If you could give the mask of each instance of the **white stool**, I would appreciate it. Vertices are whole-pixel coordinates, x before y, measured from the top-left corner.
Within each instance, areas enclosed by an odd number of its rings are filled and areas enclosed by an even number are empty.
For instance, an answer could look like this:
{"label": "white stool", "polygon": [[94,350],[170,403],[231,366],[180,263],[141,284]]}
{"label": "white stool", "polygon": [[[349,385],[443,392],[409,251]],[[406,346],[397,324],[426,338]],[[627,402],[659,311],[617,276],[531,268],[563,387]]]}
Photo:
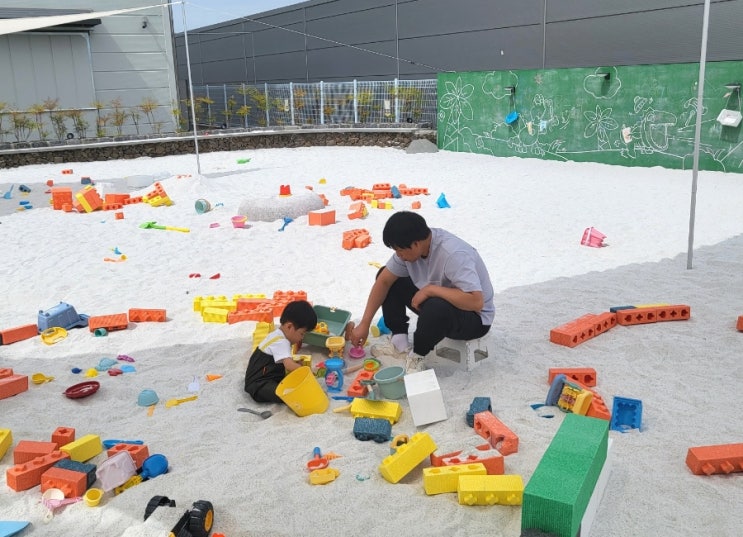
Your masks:
{"label": "white stool", "polygon": [[456,340],[445,338],[436,346],[434,352],[436,356],[456,362],[468,371],[472,370],[490,356],[489,355],[486,342],[482,338],[470,340]]}

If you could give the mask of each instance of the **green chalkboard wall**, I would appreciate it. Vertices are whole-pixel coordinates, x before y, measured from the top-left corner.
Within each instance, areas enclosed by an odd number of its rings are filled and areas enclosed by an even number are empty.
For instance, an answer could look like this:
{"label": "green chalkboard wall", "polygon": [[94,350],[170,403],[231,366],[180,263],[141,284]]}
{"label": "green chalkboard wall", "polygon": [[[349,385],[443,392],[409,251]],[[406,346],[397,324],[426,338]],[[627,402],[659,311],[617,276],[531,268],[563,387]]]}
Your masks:
{"label": "green chalkboard wall", "polygon": [[[559,160],[589,161],[628,166],[658,166],[683,169],[692,169],[697,106],[699,63],[538,70],[444,73],[438,75],[438,146],[444,150]],[[741,92],[739,83],[743,81],[743,61],[706,63],[699,169],[743,173],[743,122],[734,127],[735,119],[722,123],[717,118],[724,109],[733,118],[741,112]]]}

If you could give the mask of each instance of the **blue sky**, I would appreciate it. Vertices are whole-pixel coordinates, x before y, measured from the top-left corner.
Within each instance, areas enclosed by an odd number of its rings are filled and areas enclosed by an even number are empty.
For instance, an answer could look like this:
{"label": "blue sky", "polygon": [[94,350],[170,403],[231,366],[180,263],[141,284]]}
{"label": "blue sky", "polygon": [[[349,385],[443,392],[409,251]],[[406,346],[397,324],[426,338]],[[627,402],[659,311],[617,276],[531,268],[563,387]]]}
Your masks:
{"label": "blue sky", "polygon": [[[299,0],[186,0],[185,5],[188,30],[244,16],[247,16],[278,8],[301,3]],[[173,5],[174,30],[180,33],[183,29],[181,4]]]}

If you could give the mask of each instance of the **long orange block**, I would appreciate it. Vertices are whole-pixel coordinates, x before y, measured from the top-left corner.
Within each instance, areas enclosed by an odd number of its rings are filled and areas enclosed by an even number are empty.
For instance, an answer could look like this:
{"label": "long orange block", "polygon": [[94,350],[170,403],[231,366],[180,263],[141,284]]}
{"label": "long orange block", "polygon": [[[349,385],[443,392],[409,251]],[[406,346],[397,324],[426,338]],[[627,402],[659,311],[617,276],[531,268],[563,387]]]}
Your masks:
{"label": "long orange block", "polygon": [[490,442],[491,446],[499,450],[503,456],[518,452],[518,436],[514,433],[489,411],[483,411],[474,415],[474,428],[475,432]]}
{"label": "long orange block", "polygon": [[87,475],[84,473],[54,466],[52,466],[41,474],[40,484],[42,493],[51,488],[62,490],[65,498],[72,498],[84,496],[87,486]]}
{"label": "long orange block", "polygon": [[93,332],[99,328],[103,328],[109,331],[124,330],[128,328],[128,317],[126,313],[100,316],[91,316],[88,320],[88,326],[90,331]]}
{"label": "long orange block", "polygon": [[14,464],[21,464],[32,460],[38,457],[47,455],[59,449],[59,445],[54,442],[44,442],[28,440],[20,440],[13,451],[13,460]]}
{"label": "long orange block", "polygon": [[33,459],[34,460],[21,464],[15,465],[7,469],[6,474],[6,482],[9,487],[16,491],[20,491],[27,490],[35,486],[40,485],[42,474],[60,460],[69,458],[68,454],[61,451],[55,451],[47,455]]}
{"label": "long orange block", "polygon": [[743,471],[743,443],[703,446],[689,448],[686,459],[686,464],[695,475],[701,475],[726,474]]}
{"label": "long orange block", "polygon": [[743,331],[743,315],[742,315],[738,317],[736,327],[738,331]]}
{"label": "long orange block", "polygon": [[657,307],[648,307],[646,308],[635,308],[616,311],[617,320],[618,324],[625,326],[654,323],[658,320]]}
{"label": "long orange block", "polygon": [[334,209],[323,209],[321,210],[309,211],[308,216],[308,225],[312,226],[314,225],[323,226],[335,224],[336,220],[336,213]]}
{"label": "long orange block", "polygon": [[152,309],[130,308],[128,314],[128,320],[131,322],[166,322],[166,309]]}
{"label": "long orange block", "polygon": [[6,329],[0,331],[0,344],[7,345],[19,341],[31,338],[37,336],[39,332],[37,324],[29,324]]}
{"label": "long orange block", "polygon": [[550,341],[554,343],[570,347],[574,347],[594,337],[595,335],[595,326],[598,316],[594,314],[586,314],[572,321],[552,329],[550,332]]}
{"label": "long orange block", "polygon": [[586,386],[592,387],[596,386],[597,378],[597,374],[595,368],[582,368],[549,368],[548,373],[548,384],[551,385],[555,377],[560,374],[564,374],[568,378],[579,382]]}
{"label": "long orange block", "polygon": [[690,318],[690,307],[687,305],[670,305],[668,306],[662,306],[656,307],[657,318],[657,322],[687,320]]}

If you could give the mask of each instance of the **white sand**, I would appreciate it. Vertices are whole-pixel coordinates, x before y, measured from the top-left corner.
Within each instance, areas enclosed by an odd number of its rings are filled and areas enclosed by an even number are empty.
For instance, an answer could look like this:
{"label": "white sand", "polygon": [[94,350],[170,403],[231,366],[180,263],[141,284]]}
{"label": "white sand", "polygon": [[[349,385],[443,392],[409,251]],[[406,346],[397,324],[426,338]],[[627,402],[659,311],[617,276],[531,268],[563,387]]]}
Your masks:
{"label": "white sand", "polygon": [[[215,507],[214,531],[228,536],[353,535],[520,535],[521,507],[469,507],[459,505],[455,494],[425,496],[420,466],[394,486],[383,479],[377,468],[390,446],[355,440],[351,415],[331,412],[300,418],[284,405],[257,405],[243,390],[243,375],[255,323],[205,323],[193,309],[194,296],[272,293],[276,290],[305,290],[312,303],[343,308],[360,317],[375,269],[370,262],[384,263],[391,252],[380,242],[387,211],[373,209],[364,221],[346,219],[350,199],[339,194],[346,185],[367,188],[380,181],[430,189],[420,211],[432,226],[447,228],[477,247],[489,266],[496,291],[496,322],[486,340],[492,356],[471,374],[448,366],[437,371],[450,419],[415,429],[406,400],[393,434],[429,433],[442,453],[481,443],[464,418],[474,396],[491,397],[494,413],[520,437],[519,452],[506,458],[506,472],[529,479],[565,414],[547,420],[529,405],[545,401],[548,367],[595,367],[599,392],[610,407],[615,395],[643,400],[643,431],[613,432],[615,464],[591,534],[597,536],[740,536],[739,510],[743,496],[738,475],[694,477],[684,463],[688,447],[741,442],[740,392],[742,335],[735,328],[743,284],[741,207],[743,180],[740,175],[703,172],[699,179],[693,271],[685,269],[692,172],[569,163],[452,153],[416,154],[382,148],[315,148],[203,154],[201,178],[193,156],[40,166],[0,171],[0,185],[21,184],[44,190],[46,179],[69,183],[86,174],[100,185],[138,174],[168,174],[162,183],[174,206],[129,205],[122,221],[109,212],[70,214],[44,207],[0,216],[3,255],[0,259],[0,329],[36,322],[38,313],[64,301],[90,316],[124,313],[130,308],[165,308],[168,322],[129,324],[130,329],[95,338],[87,329],[72,329],[65,340],[47,347],[39,337],[0,347],[0,366],[28,376],[40,371],[56,379],[0,402],[0,427],[12,430],[13,440],[47,441],[58,426],[75,427],[78,437],[93,433],[104,439],[140,439],[170,462],[170,471],[116,496],[107,493],[98,509],[79,503],[62,508],[44,525],[39,488],[17,493],[5,485],[5,471],[13,465],[12,447],[0,460],[0,519],[32,522],[22,535],[165,535],[186,507],[203,498]],[[616,328],[573,349],[549,343],[549,330],[587,313],[600,313],[620,304],[689,304],[691,320]],[[277,195],[285,183],[298,195],[307,184],[326,196],[337,213],[336,225],[310,228],[304,215],[279,232],[282,222],[252,222],[251,229],[234,229],[229,221],[244,199]],[[99,375],[100,391],[86,399],[70,400],[61,392],[86,378],[70,372],[75,367],[85,370],[120,354],[134,357],[137,372],[115,377]],[[331,462],[341,476],[326,486],[310,486],[306,466],[314,446],[343,456]],[[374,242],[365,249],[342,250],[342,231],[361,227],[370,230]],[[597,250],[579,245],[583,230],[590,225],[605,233],[609,246]],[[177,500],[178,509],[162,507],[145,523],[144,508],[154,494]],[[150,418],[136,400],[142,389],[154,389],[162,400]],[[198,400],[165,408],[166,399],[186,396],[195,376],[199,382]],[[190,229],[190,233],[139,228],[147,221]],[[274,411],[268,421],[236,409],[243,406]],[[201,216],[193,208],[198,197],[220,206]],[[128,257],[123,263],[104,262],[116,248]],[[440,210],[434,202],[443,192],[452,208]],[[395,210],[409,208],[412,198],[394,201]],[[22,195],[15,189],[13,199],[0,201],[15,206]],[[206,374],[222,374],[222,379],[207,383]],[[60,175],[63,168],[73,168],[74,177]]]}

